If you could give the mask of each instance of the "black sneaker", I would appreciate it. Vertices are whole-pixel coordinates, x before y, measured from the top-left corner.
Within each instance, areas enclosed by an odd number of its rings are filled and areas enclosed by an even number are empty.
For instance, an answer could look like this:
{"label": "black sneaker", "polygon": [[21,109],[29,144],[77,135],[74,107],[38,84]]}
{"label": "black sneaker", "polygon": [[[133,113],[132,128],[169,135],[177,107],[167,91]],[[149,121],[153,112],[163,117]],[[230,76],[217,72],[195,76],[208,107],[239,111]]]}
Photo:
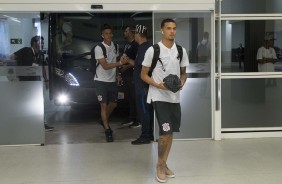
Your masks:
{"label": "black sneaker", "polygon": [[53,131],[54,129],[54,127],[49,126],[45,124],[44,123],[45,131]]}
{"label": "black sneaker", "polygon": [[131,142],[131,144],[136,145],[146,144],[150,144],[151,142],[150,138],[140,137],[139,138]]}
{"label": "black sneaker", "polygon": [[105,130],[106,140],[108,142],[113,142],[113,136],[112,135],[113,131],[111,129],[107,129]]}
{"label": "black sneaker", "polygon": [[134,122],[133,124],[128,127],[133,128],[137,128],[141,127],[141,124],[138,122]]}

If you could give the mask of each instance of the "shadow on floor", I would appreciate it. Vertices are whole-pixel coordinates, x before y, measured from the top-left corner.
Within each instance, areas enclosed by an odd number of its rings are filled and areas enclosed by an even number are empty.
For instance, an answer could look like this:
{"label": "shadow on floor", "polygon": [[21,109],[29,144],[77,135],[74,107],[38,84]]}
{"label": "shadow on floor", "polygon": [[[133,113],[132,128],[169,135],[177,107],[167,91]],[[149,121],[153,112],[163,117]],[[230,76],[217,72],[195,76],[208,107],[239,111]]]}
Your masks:
{"label": "shadow on floor", "polygon": [[[46,113],[47,122],[49,126],[54,126],[54,131],[46,132],[45,137],[45,144],[66,144],[89,143],[102,143],[106,142],[105,137],[104,130],[98,122],[100,117],[99,110],[91,108],[81,109],[72,109],[69,107],[62,107],[54,111],[50,111]],[[128,116],[128,110],[124,109],[116,109],[113,113],[110,119],[110,125],[114,133],[114,138],[115,142],[119,142],[130,141],[137,138],[140,134],[141,128],[134,128],[124,127],[120,124],[125,121]]]}

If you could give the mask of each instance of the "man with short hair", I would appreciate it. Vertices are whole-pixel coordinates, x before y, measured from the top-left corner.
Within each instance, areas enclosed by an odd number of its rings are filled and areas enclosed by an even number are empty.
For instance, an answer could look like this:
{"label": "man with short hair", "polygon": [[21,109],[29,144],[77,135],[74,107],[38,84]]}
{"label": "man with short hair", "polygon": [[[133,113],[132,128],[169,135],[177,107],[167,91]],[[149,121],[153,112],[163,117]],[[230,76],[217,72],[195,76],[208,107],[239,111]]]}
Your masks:
{"label": "man with short hair", "polygon": [[149,88],[147,100],[148,104],[152,102],[155,111],[159,126],[160,134],[158,141],[158,153],[157,170],[156,179],[160,182],[166,182],[166,179],[175,177],[175,174],[171,171],[167,165],[168,156],[171,148],[173,136],[173,132],[179,132],[181,118],[180,97],[180,91],[175,92],[169,91],[164,82],[162,80],[171,74],[177,75],[178,79],[180,78],[180,85],[178,89],[181,89],[186,80],[186,67],[188,64],[188,57],[185,48],[182,47],[183,54],[182,59],[179,56],[178,50],[174,40],[176,35],[176,22],[172,19],[164,19],[161,24],[162,40],[158,44],[160,48],[160,54],[159,59],[153,71],[151,78],[148,74],[152,63],[154,52],[153,47],[150,47],[145,54],[141,75],[142,80],[149,84]]}
{"label": "man with short hair", "polygon": [[120,61],[117,61],[117,57],[119,56],[118,47],[116,48],[112,41],[113,37],[112,29],[109,25],[105,24],[101,29],[101,36],[103,39],[102,45],[106,48],[106,59],[103,53],[103,49],[98,44],[95,48],[95,58],[99,64],[96,69],[96,74],[94,78],[96,93],[101,109],[101,118],[103,122],[103,125],[105,129],[106,141],[109,142],[113,142],[113,132],[109,125],[109,117],[117,105],[118,91],[116,81],[116,67],[122,66],[123,64],[127,63],[127,57],[122,57]]}

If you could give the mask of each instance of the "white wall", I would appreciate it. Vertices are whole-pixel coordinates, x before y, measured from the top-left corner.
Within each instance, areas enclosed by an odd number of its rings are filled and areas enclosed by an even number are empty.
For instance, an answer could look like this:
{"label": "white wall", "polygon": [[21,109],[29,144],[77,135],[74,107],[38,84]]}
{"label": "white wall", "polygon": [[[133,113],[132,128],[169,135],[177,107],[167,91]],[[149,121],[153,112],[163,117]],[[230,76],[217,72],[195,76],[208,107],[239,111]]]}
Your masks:
{"label": "white wall", "polygon": [[22,18],[24,19],[18,19],[22,22],[19,22],[13,21],[9,19],[8,24],[9,22],[10,37],[9,41],[12,38],[19,38],[23,40],[22,44],[11,44],[10,48],[11,50],[11,54],[20,49],[24,47],[29,47],[30,45],[30,40],[33,35],[33,26],[32,19]]}
{"label": "white wall", "polygon": [[44,50],[47,50],[48,48],[48,22],[44,21],[42,21],[41,24],[41,36],[45,37],[44,38]]}
{"label": "white wall", "polygon": [[[11,54],[24,47],[30,47],[30,40],[33,36],[37,35],[41,35],[40,34],[34,25],[32,18],[19,18],[18,20],[21,22],[17,22],[10,19],[8,19],[9,28],[10,32],[10,36],[9,40],[12,38],[18,38],[22,39],[22,44],[11,44],[10,47],[10,54]],[[47,38],[44,40],[48,40],[48,32],[47,35],[43,38]],[[42,27],[47,30],[48,30],[47,25],[43,25],[46,27]],[[45,45],[45,47],[48,47],[48,45]]]}
{"label": "white wall", "polygon": [[268,0],[266,4],[266,11],[269,13],[282,13],[282,1],[280,0]]}
{"label": "white wall", "polygon": [[222,31],[221,29],[222,35],[222,41],[221,39],[222,45],[221,44],[222,51],[222,61],[225,62],[231,62],[231,53],[232,37],[232,26],[228,21],[224,21],[222,25]]}
{"label": "white wall", "polygon": [[245,44],[245,25],[244,21],[233,21],[232,24],[232,48],[238,48],[240,43],[242,43],[243,47],[245,47],[244,42]]}
{"label": "white wall", "polygon": [[187,19],[177,23],[177,35],[175,39],[177,43],[185,48],[186,48],[187,52],[190,50],[191,50],[191,37],[190,39],[191,32],[191,28],[190,24],[189,19]]}

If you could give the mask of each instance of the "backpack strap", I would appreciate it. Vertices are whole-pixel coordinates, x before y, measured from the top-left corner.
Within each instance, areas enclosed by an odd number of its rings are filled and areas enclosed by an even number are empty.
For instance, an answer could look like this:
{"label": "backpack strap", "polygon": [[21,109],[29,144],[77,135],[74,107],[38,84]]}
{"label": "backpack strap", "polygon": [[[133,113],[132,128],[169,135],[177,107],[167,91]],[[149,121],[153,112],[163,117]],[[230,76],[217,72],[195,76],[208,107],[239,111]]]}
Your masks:
{"label": "backpack strap", "polygon": [[[159,56],[160,56],[160,48],[158,44],[154,44],[153,46],[154,52],[152,62],[150,69],[148,73],[149,76],[151,76],[153,71],[156,66],[157,62],[160,61],[162,65],[163,65],[163,64]],[[177,50],[178,50],[178,54],[177,59],[179,59],[179,62],[181,62],[183,57],[183,51],[182,46],[176,44]],[[164,69],[163,69],[164,71],[166,70]]]}
{"label": "backpack strap", "polygon": [[180,60],[178,61],[181,62],[183,57],[183,51],[182,46],[176,44],[176,45],[178,52],[178,57],[176,57]]}
{"label": "backpack strap", "polygon": [[97,46],[101,47],[104,57],[105,58],[107,58],[106,49],[102,42],[99,43],[91,49],[91,57],[93,62],[95,66],[94,68],[95,70],[94,72],[96,77],[98,77],[97,73],[96,72],[97,68],[99,65],[99,63],[97,59],[96,61],[95,54],[95,49]]}
{"label": "backpack strap", "polygon": [[149,76],[151,76],[153,71],[156,66],[157,62],[161,59],[159,58],[160,54],[160,48],[158,44],[154,44],[153,46],[154,52],[152,62],[150,69],[148,73]]}
{"label": "backpack strap", "polygon": [[97,45],[101,47],[104,57],[105,58],[107,58],[106,49],[106,48],[103,44],[102,42],[101,42]]}
{"label": "backpack strap", "polygon": [[115,42],[114,44],[115,50],[115,54],[119,53],[118,52],[118,46]]}

